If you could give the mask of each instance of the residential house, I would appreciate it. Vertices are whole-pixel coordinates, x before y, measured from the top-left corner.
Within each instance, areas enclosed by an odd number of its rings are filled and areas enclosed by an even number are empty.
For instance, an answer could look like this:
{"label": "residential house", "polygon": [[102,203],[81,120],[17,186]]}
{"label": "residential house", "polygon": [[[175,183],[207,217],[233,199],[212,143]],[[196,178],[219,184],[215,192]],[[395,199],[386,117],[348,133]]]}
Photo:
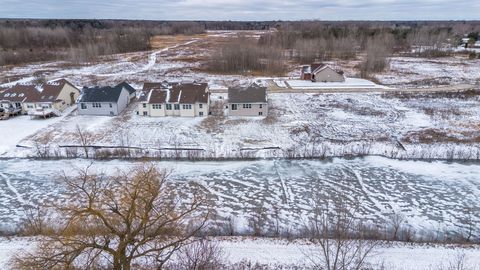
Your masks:
{"label": "residential house", "polygon": [[134,88],[129,84],[125,81],[115,86],[116,87],[123,87],[129,92],[129,96],[131,101],[136,98],[136,92],[137,92],[135,88]]}
{"label": "residential house", "polygon": [[301,75],[301,80],[310,80],[316,82],[345,82],[345,77],[342,71],[338,71],[329,66],[330,65],[322,64],[314,63],[314,64],[302,66]]}
{"label": "residential house", "polygon": [[69,106],[75,104],[80,92],[77,88],[65,79],[60,79],[60,80],[48,82],[44,84],[37,85],[33,84],[18,84],[5,90],[0,93],[0,107],[5,108],[10,114],[14,114],[18,113],[36,115],[58,115]]}
{"label": "residential house", "polygon": [[118,115],[131,103],[130,93],[125,85],[118,85],[113,87],[108,86],[106,87],[91,87],[93,88],[84,87],[78,101],[78,115],[100,115],[113,116]]}
{"label": "residential house", "polygon": [[141,94],[139,98],[139,102],[137,114],[145,116],[160,117],[169,116],[192,117],[200,117],[209,115],[210,97],[210,92],[207,83],[171,83],[163,82],[161,83],[145,83]]}
{"label": "residential house", "polygon": [[251,86],[243,88],[241,87],[230,87],[228,90],[228,115],[233,116],[268,116],[268,102],[266,90],[266,87],[262,87],[255,84],[252,84]]}

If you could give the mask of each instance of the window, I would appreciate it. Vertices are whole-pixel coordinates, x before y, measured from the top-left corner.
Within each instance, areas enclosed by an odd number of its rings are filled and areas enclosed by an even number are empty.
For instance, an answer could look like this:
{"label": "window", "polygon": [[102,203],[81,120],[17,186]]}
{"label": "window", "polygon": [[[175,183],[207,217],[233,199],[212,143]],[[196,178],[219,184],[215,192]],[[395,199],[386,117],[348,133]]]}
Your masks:
{"label": "window", "polygon": [[143,116],[147,116],[148,115],[146,111],[144,111],[143,114]]}
{"label": "window", "polygon": [[112,103],[109,103],[110,108],[112,108]]}
{"label": "window", "polygon": [[251,104],[243,104],[243,108],[246,109],[251,109]]}
{"label": "window", "polygon": [[261,116],[263,115],[263,112],[259,112],[258,115]]}
{"label": "window", "polygon": [[232,104],[231,107],[232,110],[237,110],[237,104]]}
{"label": "window", "polygon": [[33,108],[35,106],[31,105],[27,105],[27,108]]}
{"label": "window", "polygon": [[16,95],[16,93],[12,93],[11,96],[11,97],[15,97]]}
{"label": "window", "polygon": [[172,104],[166,104],[166,109],[168,110],[172,110]]}
{"label": "window", "polygon": [[190,104],[183,104],[182,107],[184,110],[188,110],[192,109],[192,105]]}
{"label": "window", "polygon": [[87,109],[87,107],[85,103],[81,103],[81,109]]}
{"label": "window", "polygon": [[162,109],[161,104],[152,104],[152,108],[155,109],[161,109],[161,107]]}
{"label": "window", "polygon": [[4,93],[4,97],[9,97],[10,95],[10,93],[6,93],[5,95]]}
{"label": "window", "polygon": [[199,116],[204,116],[204,113],[203,112],[199,112]]}
{"label": "window", "polygon": [[259,108],[263,108],[263,104],[261,104],[260,103]]}
{"label": "window", "polygon": [[174,104],[174,110],[180,110],[180,105],[178,104]]}
{"label": "window", "polygon": [[92,103],[92,107],[95,108],[101,108],[101,103]]}
{"label": "window", "polygon": [[146,108],[147,106],[147,104],[145,103],[143,103],[143,108]]}
{"label": "window", "polygon": [[19,96],[20,97],[24,97],[24,93],[20,93]]}
{"label": "window", "polygon": [[200,109],[203,108],[203,104],[199,104],[199,107]]}
{"label": "window", "polygon": [[112,111],[110,111],[110,115],[113,116],[114,114],[114,112]]}

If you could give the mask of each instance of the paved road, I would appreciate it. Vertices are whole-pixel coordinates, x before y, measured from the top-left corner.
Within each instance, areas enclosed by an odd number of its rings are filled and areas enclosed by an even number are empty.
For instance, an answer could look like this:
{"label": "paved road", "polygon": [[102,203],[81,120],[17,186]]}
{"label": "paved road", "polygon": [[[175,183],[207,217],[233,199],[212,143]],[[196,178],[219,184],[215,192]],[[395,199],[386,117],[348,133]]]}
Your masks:
{"label": "paved road", "polygon": [[[295,89],[278,87],[272,80],[268,80],[267,83],[268,91],[271,93],[376,93],[399,92],[420,92],[418,93],[427,92],[455,92],[473,89],[480,89],[480,86],[476,85],[468,84],[463,84],[444,86],[438,86],[426,88],[391,88],[387,89],[373,88],[356,88],[334,89]],[[212,93],[227,93],[227,89],[211,89]]]}

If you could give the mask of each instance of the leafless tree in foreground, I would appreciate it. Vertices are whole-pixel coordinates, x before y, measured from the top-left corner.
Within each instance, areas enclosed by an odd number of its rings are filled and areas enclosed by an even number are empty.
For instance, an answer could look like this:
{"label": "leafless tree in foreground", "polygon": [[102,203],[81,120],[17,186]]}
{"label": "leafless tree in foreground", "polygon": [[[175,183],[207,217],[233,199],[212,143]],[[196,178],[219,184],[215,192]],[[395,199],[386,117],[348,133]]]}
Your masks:
{"label": "leafless tree in foreground", "polygon": [[[367,241],[365,236],[364,227],[355,217],[357,210],[358,204],[348,204],[339,199],[322,201],[315,198],[314,215],[310,222],[308,229],[311,235],[311,242],[316,246],[312,251],[304,252],[307,258],[313,265],[315,269],[338,270],[354,270],[365,269],[367,265],[366,259],[372,256],[377,245],[377,241]],[[352,207],[348,205],[357,205]]]}
{"label": "leafless tree in foreground", "polygon": [[166,186],[167,173],[156,169],[153,165],[144,165],[127,172],[122,172],[112,177],[91,174],[88,168],[80,171],[79,175],[75,177],[64,176],[65,182],[69,190],[69,200],[52,206],[53,213],[58,216],[55,233],[41,237],[37,251],[14,258],[13,262],[16,268],[25,269],[110,269],[127,270],[136,265],[147,266],[151,269],[161,269],[174,253],[191,242],[192,238],[206,223],[208,214],[199,214],[199,207],[203,205],[200,196],[194,194],[188,202],[179,203],[172,194],[172,190]]}
{"label": "leafless tree in foreground", "polygon": [[89,159],[89,145],[92,139],[92,134],[88,132],[83,130],[79,125],[76,125],[76,133],[77,139],[79,142],[84,151],[85,155],[85,158]]}
{"label": "leafless tree in foreground", "polygon": [[218,245],[218,244],[205,239],[202,239],[184,247],[180,250],[176,258],[176,262],[168,268],[175,269],[204,270],[216,270],[225,269],[224,258],[224,254],[222,249]]}

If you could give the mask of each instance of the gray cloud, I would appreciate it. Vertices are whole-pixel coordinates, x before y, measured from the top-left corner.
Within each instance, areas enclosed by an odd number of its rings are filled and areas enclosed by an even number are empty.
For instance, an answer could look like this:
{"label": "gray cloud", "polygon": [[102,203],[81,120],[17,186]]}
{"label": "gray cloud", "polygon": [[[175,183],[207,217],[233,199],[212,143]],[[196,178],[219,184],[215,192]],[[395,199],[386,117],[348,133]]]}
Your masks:
{"label": "gray cloud", "polygon": [[161,0],[21,0],[0,0],[0,18],[92,18],[172,20],[292,20],[311,19],[334,20],[451,20],[458,19],[463,20],[480,19],[480,1],[464,0],[425,0],[421,1],[407,0],[365,0],[361,1],[349,0],[256,0]]}

